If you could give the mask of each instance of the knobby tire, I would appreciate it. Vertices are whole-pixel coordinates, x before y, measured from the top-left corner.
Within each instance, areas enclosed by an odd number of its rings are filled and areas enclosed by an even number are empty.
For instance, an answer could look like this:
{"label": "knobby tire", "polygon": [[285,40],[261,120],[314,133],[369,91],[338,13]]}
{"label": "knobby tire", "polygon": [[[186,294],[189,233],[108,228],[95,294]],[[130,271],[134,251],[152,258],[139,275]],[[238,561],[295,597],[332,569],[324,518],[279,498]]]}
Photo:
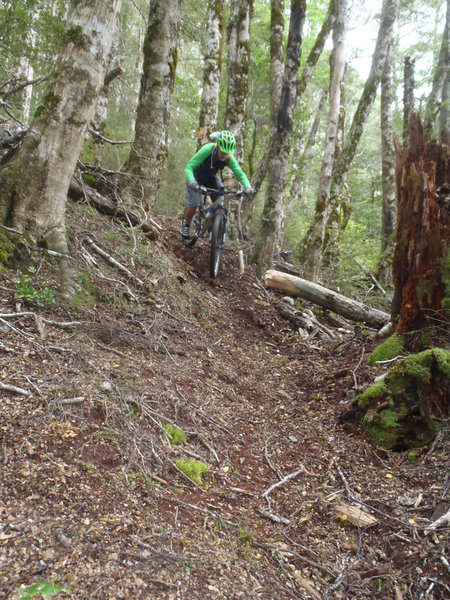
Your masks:
{"label": "knobby tire", "polygon": [[211,237],[210,266],[210,277],[214,280],[217,276],[219,271],[221,254],[225,230],[225,213],[217,211],[212,224]]}

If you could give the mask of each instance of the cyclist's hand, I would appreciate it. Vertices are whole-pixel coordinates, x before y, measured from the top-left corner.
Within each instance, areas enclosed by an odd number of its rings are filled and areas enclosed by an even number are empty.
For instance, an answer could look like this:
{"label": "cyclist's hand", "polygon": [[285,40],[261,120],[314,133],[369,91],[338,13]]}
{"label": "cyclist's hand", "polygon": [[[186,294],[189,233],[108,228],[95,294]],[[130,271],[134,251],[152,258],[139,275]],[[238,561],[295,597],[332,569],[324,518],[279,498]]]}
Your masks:
{"label": "cyclist's hand", "polygon": [[196,180],[191,180],[188,185],[190,189],[195,190],[193,191],[198,191],[199,189],[199,185]]}
{"label": "cyclist's hand", "polygon": [[251,196],[255,194],[255,189],[250,186],[249,186],[244,189],[244,194],[248,196]]}

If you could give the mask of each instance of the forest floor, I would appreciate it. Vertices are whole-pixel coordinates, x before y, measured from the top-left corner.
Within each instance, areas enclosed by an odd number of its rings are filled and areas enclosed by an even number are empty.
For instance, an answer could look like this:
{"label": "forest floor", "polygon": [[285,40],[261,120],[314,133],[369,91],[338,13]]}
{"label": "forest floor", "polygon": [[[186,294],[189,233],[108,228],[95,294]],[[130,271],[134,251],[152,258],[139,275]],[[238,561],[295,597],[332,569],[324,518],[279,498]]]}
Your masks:
{"label": "forest floor", "polygon": [[[378,343],[373,334],[304,302],[336,336],[332,342],[296,331],[277,309],[282,296],[263,287],[249,267],[239,276],[235,247],[225,248],[222,272],[214,283],[207,276],[208,247],[203,241],[191,250],[180,240],[177,219],[160,218],[163,232],[155,243],[84,206],[69,203],[67,218],[70,246],[81,291],[76,309],[59,296],[49,308],[37,308],[35,301],[15,298],[16,285],[24,278],[19,271],[2,273],[0,319],[0,381],[19,390],[1,391],[0,444],[0,599],[42,597],[37,590],[65,599],[327,599],[438,599],[450,597],[448,530],[424,531],[446,506],[448,451],[445,441],[415,453],[385,451],[371,443],[356,422],[340,423],[358,389],[368,386],[384,367],[368,367],[366,357]],[[36,290],[43,285],[58,289],[47,256],[30,278]],[[338,515],[344,504],[374,516],[374,523],[365,529]],[[180,459],[202,461],[210,469],[195,483],[175,463]],[[141,286],[93,251],[89,238],[143,282]],[[186,442],[172,446],[165,431],[168,423],[184,431]]]}

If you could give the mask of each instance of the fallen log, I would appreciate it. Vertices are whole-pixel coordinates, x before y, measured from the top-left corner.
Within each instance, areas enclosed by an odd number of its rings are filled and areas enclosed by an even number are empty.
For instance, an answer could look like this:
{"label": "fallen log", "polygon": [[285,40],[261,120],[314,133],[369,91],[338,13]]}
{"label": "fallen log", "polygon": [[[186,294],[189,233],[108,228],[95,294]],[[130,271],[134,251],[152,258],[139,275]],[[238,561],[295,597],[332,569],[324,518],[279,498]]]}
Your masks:
{"label": "fallen log", "polygon": [[79,201],[87,201],[101,213],[115,218],[133,227],[137,227],[149,235],[150,239],[154,240],[158,238],[158,230],[148,221],[143,221],[134,213],[124,208],[120,207],[110,199],[102,195],[98,192],[87,186],[83,185],[73,177],[69,187],[68,195],[72,200]]}
{"label": "fallen log", "polygon": [[389,322],[390,316],[386,313],[344,296],[320,285],[289,274],[273,270],[266,271],[265,280],[266,286],[283,291],[285,293],[305,299],[337,313],[351,320],[358,322],[363,322],[376,328],[380,328]]}

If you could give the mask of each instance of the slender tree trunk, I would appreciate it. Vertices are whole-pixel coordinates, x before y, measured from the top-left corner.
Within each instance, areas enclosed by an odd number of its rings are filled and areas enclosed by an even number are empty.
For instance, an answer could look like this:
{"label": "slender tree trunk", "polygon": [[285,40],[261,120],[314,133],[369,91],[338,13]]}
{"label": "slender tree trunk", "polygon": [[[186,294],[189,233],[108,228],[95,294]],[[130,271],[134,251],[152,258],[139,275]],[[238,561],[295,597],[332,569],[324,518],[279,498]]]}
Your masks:
{"label": "slender tree trunk", "polygon": [[450,11],[450,2],[447,0],[446,21],[443,34],[438,60],[435,68],[431,92],[428,97],[425,111],[424,126],[424,130],[427,138],[430,138],[441,105],[440,101],[442,97],[442,92],[444,83],[447,79],[450,66],[450,33],[449,29]]}
{"label": "slender tree trunk", "polygon": [[305,15],[305,0],[291,0],[291,12],[285,65],[280,105],[277,118],[277,129],[269,171],[269,178],[268,189],[263,211],[261,230],[256,242],[253,260],[258,263],[257,271],[260,276],[272,265],[275,246],[280,228],[288,162],[291,143],[293,124],[293,117],[297,95],[297,84],[302,42],[302,32]]}
{"label": "slender tree trunk", "polygon": [[308,275],[314,282],[320,271],[325,230],[327,222],[335,204],[339,202],[340,197],[345,187],[347,174],[353,159],[366,122],[374,102],[384,66],[388,46],[386,41],[390,39],[397,12],[398,0],[383,0],[380,26],[369,76],[366,82],[352,122],[348,136],[343,149],[334,165],[331,180],[331,189],[329,195],[329,203],[317,202],[312,235],[308,238],[307,246],[308,264],[307,269]]}
{"label": "slender tree trunk", "polygon": [[[382,178],[382,216],[381,239],[381,255],[385,256],[387,250],[393,243],[393,236],[395,229],[395,154],[393,142],[392,105],[393,100],[392,87],[392,59],[393,43],[392,39],[387,53],[381,81],[381,112],[380,116],[381,134]],[[381,283],[387,284],[391,282],[392,278],[390,263],[388,260],[383,260],[380,265],[379,276]]]}
{"label": "slender tree trunk", "polygon": [[132,178],[133,185],[128,186],[124,193],[126,204],[140,204],[146,214],[150,213],[156,200],[168,154],[168,139],[170,112],[178,57],[178,42],[183,0],[155,0],[150,3],[149,21],[144,46],[144,62],[136,120],[135,137],[130,154],[127,167],[128,172],[136,177]]}
{"label": "slender tree trunk", "polygon": [[306,142],[301,153],[301,138],[298,139],[298,143],[294,145],[292,156],[293,165],[292,166],[293,173],[290,186],[289,201],[291,206],[298,202],[302,196],[305,179],[304,170],[307,163],[311,156],[312,152],[317,140],[317,135],[322,115],[328,95],[328,90],[326,89],[321,91],[320,97],[314,120],[309,132]]}
{"label": "slender tree trunk", "polygon": [[199,122],[199,147],[209,141],[209,135],[217,129],[218,119],[218,110],[222,56],[223,20],[223,0],[209,0],[207,14],[207,18],[204,51],[203,86]]}
{"label": "slender tree trunk", "polygon": [[277,122],[277,114],[280,104],[281,92],[284,68],[284,35],[285,31],[284,20],[285,4],[284,0],[271,0],[270,48],[270,124],[271,138],[276,130]]}
{"label": "slender tree trunk", "polygon": [[[277,113],[279,109],[284,68],[284,41],[285,27],[284,23],[285,7],[285,0],[271,0],[270,48],[270,103],[269,140],[263,157],[259,163],[256,169],[252,168],[250,172],[252,186],[258,192],[265,178],[274,141],[277,125]],[[246,198],[242,205],[243,221],[246,223],[249,219],[251,210],[248,200]],[[255,121],[255,137],[257,133],[256,128],[256,118]]]}
{"label": "slender tree trunk", "polygon": [[[238,162],[242,163],[244,155],[244,135],[247,116],[247,101],[249,93],[250,45],[250,33],[251,17],[253,9],[253,0],[230,0],[230,18],[228,30],[229,39],[228,82],[227,96],[225,112],[225,128],[233,132],[236,138],[236,149],[234,154]],[[230,221],[230,226],[228,230],[228,235],[233,238],[238,238],[238,217],[237,212],[238,208],[234,205],[229,213]],[[236,186],[234,177],[229,169],[225,168],[223,172],[224,185],[230,189]],[[248,198],[243,198],[242,203],[242,214],[246,216],[248,209]]]}
{"label": "slender tree trunk", "polygon": [[3,174],[0,189],[0,209],[5,210],[11,226],[21,233],[29,232],[31,239],[38,241],[59,252],[66,253],[68,248],[65,233],[65,208],[68,189],[82,145],[86,129],[94,113],[96,97],[103,82],[117,14],[120,7],[120,0],[94,0],[88,3],[72,1],[68,15],[67,34],[68,42],[58,57],[55,72],[49,82],[41,109],[37,111],[18,158]]}
{"label": "slender tree trunk", "polygon": [[[326,41],[333,26],[335,17],[336,0],[331,0],[320,31],[308,56],[304,67],[300,76],[297,97],[297,101],[299,101],[311,79],[315,67],[319,59],[325,45]],[[266,151],[257,168],[256,167],[254,178],[252,178],[252,185],[257,191],[262,184],[266,176],[270,161],[271,149],[271,143],[269,143]],[[274,140],[271,137],[271,142]]]}
{"label": "slender tree trunk", "polygon": [[323,217],[330,202],[331,178],[336,145],[336,140],[338,133],[338,125],[340,110],[341,87],[345,70],[346,7],[346,0],[337,0],[337,14],[334,32],[334,41],[333,64],[330,88],[330,98],[328,119],[319,185],[314,222],[310,236],[311,242],[308,246],[305,264],[305,277],[313,281],[317,280],[324,237],[326,221]]}
{"label": "slender tree trunk", "polygon": [[320,57],[330,33],[334,27],[336,16],[337,4],[336,0],[330,0],[330,2],[320,31],[308,56],[300,77],[298,91],[298,99],[300,100],[307,86],[310,81],[315,67]]}
{"label": "slender tree trunk", "polygon": [[415,61],[410,56],[406,56],[404,60],[404,77],[403,100],[403,146],[406,148],[409,144],[409,113],[414,110],[414,90],[415,86],[414,75],[414,65]]}
{"label": "slender tree trunk", "polygon": [[244,134],[246,119],[247,101],[249,90],[250,40],[250,25],[253,6],[253,0],[231,0],[229,28],[229,52],[227,98],[225,113],[225,128],[233,132],[236,138],[237,144],[235,155],[238,161],[242,161],[244,153]]}
{"label": "slender tree trunk", "polygon": [[450,214],[448,206],[448,185],[449,141],[448,134],[441,146],[436,142],[426,143],[419,115],[412,113],[410,121],[410,147],[404,150],[396,144],[397,159],[396,174],[398,207],[397,212],[396,244],[393,267],[394,277],[394,296],[392,306],[392,320],[398,322],[397,332],[407,338],[408,346],[414,350],[421,349],[430,344],[448,345],[449,318],[448,305],[448,282],[449,266]]}
{"label": "slender tree trunk", "polygon": [[440,113],[439,118],[439,128],[440,136],[441,138],[445,130],[450,131],[450,69],[447,69],[446,77],[443,85],[442,96],[442,100]]}

